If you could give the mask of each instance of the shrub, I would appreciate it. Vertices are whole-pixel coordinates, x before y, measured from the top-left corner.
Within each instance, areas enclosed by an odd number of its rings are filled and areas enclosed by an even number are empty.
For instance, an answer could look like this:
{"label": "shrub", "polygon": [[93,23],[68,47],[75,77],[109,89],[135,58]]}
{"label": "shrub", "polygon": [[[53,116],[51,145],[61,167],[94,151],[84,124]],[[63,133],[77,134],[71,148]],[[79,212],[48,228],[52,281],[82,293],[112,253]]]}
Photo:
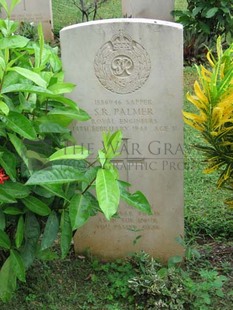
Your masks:
{"label": "shrub", "polygon": [[[195,106],[196,110],[194,113],[184,112],[184,118],[186,123],[200,132],[205,144],[196,146],[201,151],[204,153],[207,167],[204,171],[206,173],[211,173],[217,170],[220,174],[217,184],[219,188],[224,186],[232,190],[233,180],[233,43],[223,52],[220,38],[217,39],[217,44],[217,54],[215,57],[209,50],[207,57],[209,63],[208,67],[201,66],[197,68],[199,80],[194,83],[194,95],[187,93],[187,99]],[[233,201],[231,199],[227,201],[228,205],[233,206]]]}
{"label": "shrub", "polygon": [[202,55],[205,51],[207,46],[211,46],[213,41],[214,43],[218,36],[222,36],[227,44],[231,44],[233,37],[233,0],[187,0],[188,5],[186,11],[177,10],[173,12],[179,23],[183,24],[184,28],[184,59],[189,62],[194,58],[198,61],[202,60]]}
{"label": "shrub", "polygon": [[[84,121],[89,119],[89,115],[78,107],[76,103],[69,99],[64,97],[64,93],[69,93],[74,88],[73,84],[64,82],[61,61],[57,55],[58,49],[45,45],[41,25],[38,28],[39,43],[17,34],[17,23],[7,19],[0,21],[0,267],[0,298],[4,301],[8,301],[17,285],[17,280],[25,282],[26,278],[26,270],[33,262],[35,258],[46,259],[52,259],[57,257],[57,253],[51,250],[56,240],[60,241],[62,259],[68,254],[74,232],[80,227],[85,224],[87,220],[98,212],[102,212],[109,221],[117,213],[118,205],[121,198],[131,205],[148,214],[151,213],[148,201],[140,191],[133,195],[127,191],[130,184],[118,181],[119,175],[111,160],[118,155],[117,150],[121,143],[122,135],[120,131],[103,134],[103,149],[99,151],[95,163],[87,162],[88,150],[78,145],[67,146],[67,143],[75,144],[68,127],[72,121]],[[12,1],[11,8],[7,7],[5,0],[0,0],[9,17],[10,13],[17,1]],[[97,192],[95,197],[89,190],[94,188]]]}

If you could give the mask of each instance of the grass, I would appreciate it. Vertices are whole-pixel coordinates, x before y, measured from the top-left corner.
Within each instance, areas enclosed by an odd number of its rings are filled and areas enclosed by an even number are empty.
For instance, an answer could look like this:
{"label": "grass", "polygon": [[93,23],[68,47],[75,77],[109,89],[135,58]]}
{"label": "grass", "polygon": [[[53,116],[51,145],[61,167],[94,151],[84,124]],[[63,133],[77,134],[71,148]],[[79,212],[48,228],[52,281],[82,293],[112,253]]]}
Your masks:
{"label": "grass", "polygon": [[[185,224],[187,251],[187,257],[182,267],[184,271],[198,280],[193,289],[200,294],[199,299],[203,298],[203,294],[210,294],[212,289],[211,304],[205,308],[201,306],[194,306],[193,310],[205,309],[228,310],[232,309],[233,299],[233,235],[233,212],[226,208],[223,201],[227,197],[228,193],[216,189],[216,175],[206,175],[202,174],[201,155],[194,149],[193,145],[200,142],[200,138],[197,133],[189,127],[185,126],[185,169],[184,173],[185,181]],[[140,268],[135,268],[135,259],[114,262],[110,264],[103,264],[91,257],[75,256],[73,252],[63,261],[42,262],[36,261],[29,271],[27,277],[27,283],[21,284],[11,302],[5,305],[0,302],[0,310],[43,310],[65,310],[84,309],[110,310],[159,309],[157,308],[146,308],[143,304],[143,295],[137,300],[133,295],[128,285],[128,280],[146,272],[147,261],[142,253],[139,258]],[[53,0],[55,26],[57,30],[77,19],[77,12],[70,6],[71,0]],[[223,287],[223,298],[216,294],[211,285],[216,282],[211,280],[204,282],[197,277],[201,268],[208,272],[217,271],[219,275],[224,275],[228,279]],[[110,17],[114,16],[118,17],[120,13],[120,0],[111,0],[109,6],[103,7],[99,14]],[[196,78],[195,68],[187,66],[184,70],[184,91],[192,90],[193,83]],[[185,5],[185,1],[177,1],[176,6],[180,8]],[[184,105],[185,110],[192,109],[185,100]],[[142,294],[142,286],[140,286],[140,294]],[[174,278],[177,283],[181,280]],[[144,295],[149,299],[150,295]]]}

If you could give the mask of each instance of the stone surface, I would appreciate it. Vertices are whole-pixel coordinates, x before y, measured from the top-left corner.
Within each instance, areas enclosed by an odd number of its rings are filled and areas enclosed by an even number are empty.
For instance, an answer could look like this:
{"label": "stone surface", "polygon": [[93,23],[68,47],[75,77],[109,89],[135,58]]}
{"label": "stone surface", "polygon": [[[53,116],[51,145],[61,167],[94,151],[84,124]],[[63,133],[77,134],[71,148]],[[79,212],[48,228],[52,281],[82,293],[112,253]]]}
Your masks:
{"label": "stone surface", "polygon": [[122,129],[124,141],[120,156],[114,163],[120,169],[121,179],[133,183],[132,192],[139,190],[143,191],[150,201],[154,212],[152,216],[145,215],[130,207],[121,204],[120,211],[121,219],[115,219],[111,222],[106,221],[102,215],[92,218],[85,226],[78,230],[75,236],[75,251],[82,252],[89,248],[91,253],[105,259],[123,257],[132,252],[143,250],[156,257],[166,260],[171,256],[184,253],[182,247],[176,242],[176,238],[183,234],[183,140],[182,104],[183,99],[182,86],[182,27],[174,23],[141,19],[116,19],[85,23],[64,28],[60,33],[62,57],[66,80],[75,83],[77,86],[71,97],[93,117],[89,122],[74,124],[73,131],[78,145],[82,143],[94,153],[101,145],[101,132]]}
{"label": "stone surface", "polygon": [[122,0],[122,14],[124,17],[143,18],[158,19],[160,20],[173,21],[173,18],[170,12],[174,10],[174,0]]}
{"label": "stone surface", "polygon": [[[52,7],[51,0],[21,0],[21,2],[15,7],[11,17],[12,20],[32,22],[36,23],[36,24],[40,22],[42,23],[45,39],[49,41],[53,39],[53,34],[51,29],[53,29]],[[1,15],[4,19],[6,15],[4,10],[2,10]],[[11,1],[12,0],[6,0],[7,4],[10,5]]]}

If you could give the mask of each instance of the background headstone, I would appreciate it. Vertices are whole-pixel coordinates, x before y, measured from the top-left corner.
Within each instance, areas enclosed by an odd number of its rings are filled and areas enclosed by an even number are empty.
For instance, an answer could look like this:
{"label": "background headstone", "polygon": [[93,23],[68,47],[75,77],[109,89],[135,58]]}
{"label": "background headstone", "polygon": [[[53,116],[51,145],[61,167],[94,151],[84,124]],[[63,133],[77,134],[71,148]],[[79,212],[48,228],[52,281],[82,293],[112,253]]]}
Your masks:
{"label": "background headstone", "polygon": [[115,165],[119,168],[122,179],[133,184],[132,191],[141,190],[148,198],[155,213],[151,216],[145,215],[130,207],[121,204],[120,213],[120,218],[109,222],[101,215],[94,217],[75,234],[75,251],[84,252],[87,248],[93,254],[106,259],[112,259],[125,256],[130,253],[143,250],[156,257],[166,260],[171,256],[184,253],[182,247],[177,243],[176,238],[183,234],[183,153],[182,148],[183,138],[182,103],[183,98],[182,85],[182,57],[182,27],[177,24],[159,21],[140,19],[115,19],[111,20],[89,22],[64,28],[60,33],[62,57],[66,80],[75,83],[77,86],[71,97],[91,115],[92,119],[84,123],[74,124],[73,131],[76,138],[77,144],[82,144],[95,153],[97,149],[101,147],[101,132],[106,131],[114,131],[120,128],[123,132],[124,142],[120,157],[115,161]]}
{"label": "background headstone", "polygon": [[174,10],[174,5],[175,1],[173,0],[122,0],[122,13],[123,17],[142,18],[158,19],[160,20],[173,21],[173,17],[170,12]]}
{"label": "background headstone", "polygon": [[[33,22],[37,25],[40,21],[42,23],[45,39],[49,41],[53,39],[53,34],[52,30],[53,28],[52,7],[51,0],[21,0],[21,2],[15,7],[11,17],[12,20],[22,21],[29,22]],[[5,18],[6,16],[5,12],[2,8],[1,17]],[[9,7],[11,0],[6,0],[6,1]]]}

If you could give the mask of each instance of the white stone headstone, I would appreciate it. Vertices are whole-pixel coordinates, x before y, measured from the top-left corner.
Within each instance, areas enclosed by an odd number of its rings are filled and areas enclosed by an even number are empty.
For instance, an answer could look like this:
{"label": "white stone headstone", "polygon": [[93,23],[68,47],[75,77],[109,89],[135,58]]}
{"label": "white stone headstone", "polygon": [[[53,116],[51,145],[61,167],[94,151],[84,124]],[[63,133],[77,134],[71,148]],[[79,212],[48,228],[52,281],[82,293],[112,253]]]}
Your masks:
{"label": "white stone headstone", "polygon": [[122,0],[122,13],[123,17],[142,18],[158,19],[160,20],[173,21],[173,17],[171,13],[174,9],[174,5],[175,1],[173,0]]}
{"label": "white stone headstone", "polygon": [[176,238],[183,235],[183,136],[182,103],[183,98],[182,85],[182,61],[183,57],[182,48],[182,27],[174,23],[142,19],[114,19],[84,23],[64,28],[60,33],[62,58],[66,81],[74,82],[77,86],[71,97],[91,115],[92,119],[87,122],[74,124],[73,131],[78,145],[82,144],[94,152],[101,147],[101,132],[122,129],[124,141],[120,156],[114,163],[119,169],[122,179],[133,184],[131,191],[140,190],[146,195],[152,206],[154,214],[150,216],[141,213],[129,206],[121,205],[120,210],[120,218],[109,222],[101,215],[94,217],[75,234],[75,250],[82,253],[88,248],[92,254],[105,259],[112,259],[125,256],[130,253],[143,250],[160,259],[167,260],[170,256],[182,254],[184,249],[177,243]]}
{"label": "white stone headstone", "polygon": [[[12,21],[13,20],[31,22],[35,22],[33,23],[37,24],[40,22],[42,23],[45,39],[49,41],[53,39],[53,34],[52,30],[53,28],[52,7],[51,0],[21,0],[21,2],[15,7],[11,16]],[[6,16],[5,12],[2,8],[1,17],[5,18]],[[8,7],[11,3],[11,0],[6,0]]]}

